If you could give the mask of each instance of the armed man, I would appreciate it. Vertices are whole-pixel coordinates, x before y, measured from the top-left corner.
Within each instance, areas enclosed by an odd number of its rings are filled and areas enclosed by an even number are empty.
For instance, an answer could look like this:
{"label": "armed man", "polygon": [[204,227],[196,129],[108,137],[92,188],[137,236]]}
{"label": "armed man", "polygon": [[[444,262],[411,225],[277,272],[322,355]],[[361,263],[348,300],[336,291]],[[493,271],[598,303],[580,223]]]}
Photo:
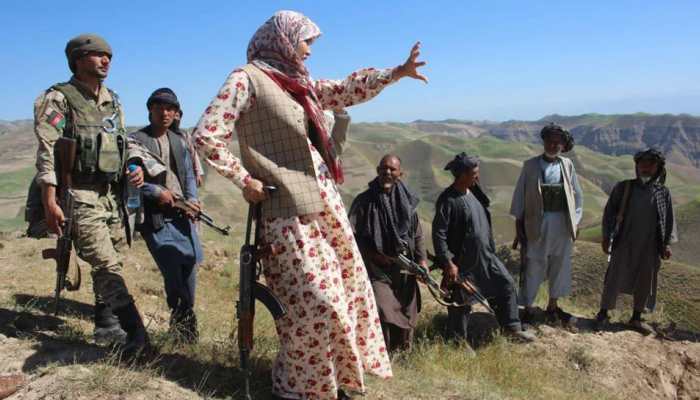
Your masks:
{"label": "armed man", "polygon": [[427,257],[421,225],[416,210],[419,200],[409,189],[401,179],[403,174],[399,157],[390,154],[384,156],[377,167],[377,177],[369,183],[369,189],[357,196],[352,204],[349,214],[354,230],[356,239],[371,281],[377,303],[383,333],[387,347],[391,352],[410,348],[414,329],[416,325],[420,308],[420,294],[415,275],[406,275],[396,264],[395,258],[402,254],[427,269]]}
{"label": "armed man", "polygon": [[634,157],[637,178],[616,183],[611,193],[605,208],[602,222],[603,232],[603,251],[609,255],[609,264],[605,277],[600,310],[596,318],[596,329],[604,329],[609,320],[608,310],[615,309],[618,293],[624,293],[633,295],[633,313],[628,326],[644,334],[652,334],[654,329],[642,320],[641,315],[645,308],[651,311],[655,308],[658,272],[661,265],[661,259],[669,259],[672,255],[670,244],[677,241],[676,228],[670,191],[665,185],[666,175],[665,156],[655,148],[638,152]]}
{"label": "armed man", "polygon": [[[72,238],[79,257],[90,264],[95,296],[95,340],[119,341],[126,332],[126,343],[122,348],[125,354],[135,355],[148,347],[148,336],[139,313],[122,276],[122,261],[115,248],[124,242],[123,223],[119,213],[121,188],[126,185],[125,165],[129,155],[124,126],[124,116],[116,94],[103,84],[108,74],[113,51],[104,39],[94,34],[83,34],[72,39],[66,44],[65,53],[73,75],[68,82],[53,85],[35,101],[35,133],[38,139],[36,180],[42,188],[42,200],[49,230],[60,235],[66,218],[72,220]],[[57,187],[67,183],[57,181],[57,171],[61,166],[54,163],[54,146],[59,140],[77,144],[77,151],[71,155],[75,160],[74,167],[65,175],[72,184],[72,217],[64,214],[65,204],[59,204],[56,199]],[[129,184],[140,186],[143,181],[143,172],[139,167],[128,175]]]}
{"label": "armed man", "polygon": [[573,242],[576,238],[578,225],[582,216],[582,193],[572,161],[560,154],[570,151],[574,144],[573,138],[567,130],[555,124],[549,124],[540,131],[545,150],[542,154],[525,161],[513,194],[510,212],[516,220],[516,233],[519,243],[524,247],[520,283],[519,304],[525,307],[524,322],[532,322],[534,315],[533,305],[541,283],[547,279],[549,283],[549,300],[546,310],[547,319],[551,323],[560,323],[565,326],[574,326],[577,319],[561,309],[557,300],[571,293],[571,257]]}
{"label": "armed man", "polygon": [[[432,227],[432,236],[436,254],[436,262],[443,270],[443,282],[446,287],[452,289],[454,300],[465,302],[477,291],[489,300],[504,334],[523,342],[533,342],[536,335],[524,329],[520,321],[514,280],[500,259],[496,256],[489,210],[490,201],[479,185],[480,162],[477,157],[460,153],[443,168],[450,171],[454,178],[453,184],[443,191],[436,202],[436,212]],[[466,339],[470,311],[470,307],[448,307],[448,330],[451,335],[458,339]]]}
{"label": "armed man", "polygon": [[196,265],[203,261],[203,253],[197,231],[192,221],[195,215],[188,215],[175,207],[177,199],[184,199],[193,204],[197,204],[197,185],[191,156],[185,136],[179,131],[174,131],[170,129],[180,109],[180,104],[174,92],[168,88],[162,88],[154,91],[146,102],[150,124],[141,130],[129,134],[129,137],[142,145],[161,160],[166,169],[162,174],[154,177],[147,176],[142,191],[144,201],[145,217],[143,222],[137,226],[163,276],[168,306],[171,310],[170,329],[176,340],[192,343],[198,341],[197,319],[194,311],[196,276]]}

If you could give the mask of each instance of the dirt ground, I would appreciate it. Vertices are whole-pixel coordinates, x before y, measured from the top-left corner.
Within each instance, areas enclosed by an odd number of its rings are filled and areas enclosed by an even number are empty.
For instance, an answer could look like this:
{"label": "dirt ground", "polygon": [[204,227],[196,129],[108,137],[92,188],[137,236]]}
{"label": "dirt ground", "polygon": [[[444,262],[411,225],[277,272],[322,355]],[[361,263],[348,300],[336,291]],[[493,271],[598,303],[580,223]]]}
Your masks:
{"label": "dirt ground", "polygon": [[[201,314],[202,343],[190,349],[171,346],[164,337],[167,328],[168,312],[164,304],[161,278],[140,241],[128,255],[125,274],[160,354],[144,364],[130,364],[119,360],[106,349],[92,343],[90,274],[83,270],[85,287],[78,292],[66,293],[59,317],[51,315],[51,295],[54,278],[53,265],[39,257],[41,248],[51,245],[51,240],[39,241],[19,238],[0,241],[0,271],[4,277],[0,282],[0,377],[17,374],[25,379],[25,384],[7,398],[15,400],[62,399],[153,399],[240,398],[241,374],[236,366],[233,301],[238,291],[227,261],[237,257],[226,245],[205,240],[209,261],[200,269],[197,313]],[[616,323],[605,333],[592,332],[590,319],[580,318],[577,333],[544,325],[537,325],[538,342],[529,345],[497,344],[478,349],[474,359],[423,332],[420,347],[396,359],[395,378],[388,381],[369,379],[367,399],[601,399],[700,399],[700,334],[667,328],[658,336],[645,337]],[[258,337],[254,375],[256,398],[269,399],[269,370],[276,348],[276,341],[270,320],[262,313],[256,323]],[[444,310],[426,300],[421,318],[434,325]],[[440,366],[440,351],[462,364]],[[518,392],[522,379],[533,379],[531,392]],[[492,380],[485,387],[482,376]]]}

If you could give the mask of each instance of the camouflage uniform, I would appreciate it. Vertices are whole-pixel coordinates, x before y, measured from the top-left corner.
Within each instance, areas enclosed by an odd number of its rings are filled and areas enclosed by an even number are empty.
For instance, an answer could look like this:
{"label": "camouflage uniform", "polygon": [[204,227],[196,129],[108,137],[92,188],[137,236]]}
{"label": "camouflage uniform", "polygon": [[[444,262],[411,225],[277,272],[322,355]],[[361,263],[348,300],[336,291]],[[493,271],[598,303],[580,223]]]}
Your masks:
{"label": "camouflage uniform", "polygon": [[[73,184],[73,192],[75,203],[75,232],[74,241],[79,257],[92,266],[93,287],[97,298],[101,299],[112,308],[122,307],[132,301],[121,275],[122,263],[116,248],[123,247],[126,238],[115,195],[113,185],[102,183],[93,184]],[[63,126],[61,119],[70,114],[69,104],[62,92],[50,88],[36,99],[35,106],[35,130],[39,143],[36,166],[38,171],[36,179],[40,185],[58,185],[54,165],[53,147],[57,139],[63,135]],[[124,127],[123,114],[117,100],[106,87],[102,86],[97,97],[77,79],[73,78],[68,82],[75,86],[90,104],[95,106],[100,110],[115,107],[119,110],[119,126]]]}
{"label": "camouflage uniform", "polygon": [[[77,140],[76,165],[71,172],[73,200],[74,244],[80,257],[90,264],[96,298],[95,317],[95,336],[103,332],[106,340],[125,340],[121,349],[126,357],[136,356],[149,349],[149,339],[141,317],[121,275],[122,264],[116,249],[125,240],[121,231],[122,219],[115,194],[123,191],[114,189],[125,182],[124,170],[125,162],[130,159],[131,147],[126,138],[122,109],[115,94],[100,83],[98,93],[93,93],[89,86],[78,80],[77,76],[102,79],[106,78],[109,62],[112,56],[111,46],[102,38],[93,34],[82,34],[67,42],[65,51],[71,71],[76,75],[67,83],[54,85],[38,98],[35,104],[35,130],[38,140],[36,183],[43,188],[57,185],[53,150],[57,140],[63,136]],[[45,207],[54,211],[53,199],[47,196]]]}

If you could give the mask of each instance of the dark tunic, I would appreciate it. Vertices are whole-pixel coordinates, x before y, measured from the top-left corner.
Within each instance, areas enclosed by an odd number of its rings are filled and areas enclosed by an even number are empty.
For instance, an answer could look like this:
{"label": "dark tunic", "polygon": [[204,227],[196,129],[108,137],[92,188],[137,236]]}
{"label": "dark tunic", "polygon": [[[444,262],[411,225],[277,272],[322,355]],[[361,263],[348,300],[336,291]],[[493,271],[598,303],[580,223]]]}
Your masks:
{"label": "dark tunic", "polygon": [[[439,266],[446,266],[449,259],[458,266],[460,276],[468,279],[477,286],[483,295],[489,299],[501,326],[516,329],[520,328],[514,280],[496,254],[488,210],[484,205],[489,201],[480,189],[464,194],[450,186],[440,195],[436,204],[436,213],[433,223],[433,241]],[[454,335],[466,337],[469,308],[448,308],[449,327]],[[460,301],[466,297],[464,291],[456,294]]]}
{"label": "dark tunic", "polygon": [[[382,325],[389,324],[404,330],[412,330],[416,325],[420,308],[420,294],[415,276],[403,274],[398,266],[382,266],[374,262],[373,255],[379,253],[393,257],[398,254],[387,228],[392,222],[398,228],[412,259],[419,263],[427,259],[422,230],[416,210],[417,200],[404,202],[402,206],[406,208],[406,212],[395,212],[403,207],[399,206],[400,198],[394,191],[389,195],[383,193],[370,183],[370,189],[358,195],[353,202],[349,213],[357,243],[368,271],[372,283]],[[376,220],[369,214],[378,209]],[[377,229],[367,226],[374,223],[378,225]],[[383,219],[392,218],[391,222]]]}
{"label": "dark tunic", "polygon": [[[666,245],[675,240],[675,224],[670,193],[666,187],[642,184],[638,179],[631,182],[628,202],[624,215],[622,227],[613,242],[614,246],[610,264],[606,273],[601,308],[614,309],[619,292],[634,295],[634,309],[642,312],[645,307],[652,311],[655,307],[658,271],[660,267],[662,253]],[[604,236],[609,237],[623,199],[625,182],[620,182],[614,188],[606,205],[603,218]],[[657,202],[660,197],[665,204],[664,218],[659,218],[659,208]],[[663,236],[660,224],[660,220],[664,221]]]}

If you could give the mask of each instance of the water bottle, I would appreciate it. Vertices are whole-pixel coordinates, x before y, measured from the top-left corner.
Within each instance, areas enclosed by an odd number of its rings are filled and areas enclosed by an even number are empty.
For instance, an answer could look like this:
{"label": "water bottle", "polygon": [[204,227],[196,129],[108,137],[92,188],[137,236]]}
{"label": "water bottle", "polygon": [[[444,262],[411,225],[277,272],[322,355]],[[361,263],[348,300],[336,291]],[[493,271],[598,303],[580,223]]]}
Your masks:
{"label": "water bottle", "polygon": [[[128,196],[127,201],[127,208],[132,209],[138,209],[140,206],[140,188],[136,187],[130,183],[127,183],[127,192]],[[131,163],[128,167],[129,172],[134,172],[137,168],[137,166]]]}

